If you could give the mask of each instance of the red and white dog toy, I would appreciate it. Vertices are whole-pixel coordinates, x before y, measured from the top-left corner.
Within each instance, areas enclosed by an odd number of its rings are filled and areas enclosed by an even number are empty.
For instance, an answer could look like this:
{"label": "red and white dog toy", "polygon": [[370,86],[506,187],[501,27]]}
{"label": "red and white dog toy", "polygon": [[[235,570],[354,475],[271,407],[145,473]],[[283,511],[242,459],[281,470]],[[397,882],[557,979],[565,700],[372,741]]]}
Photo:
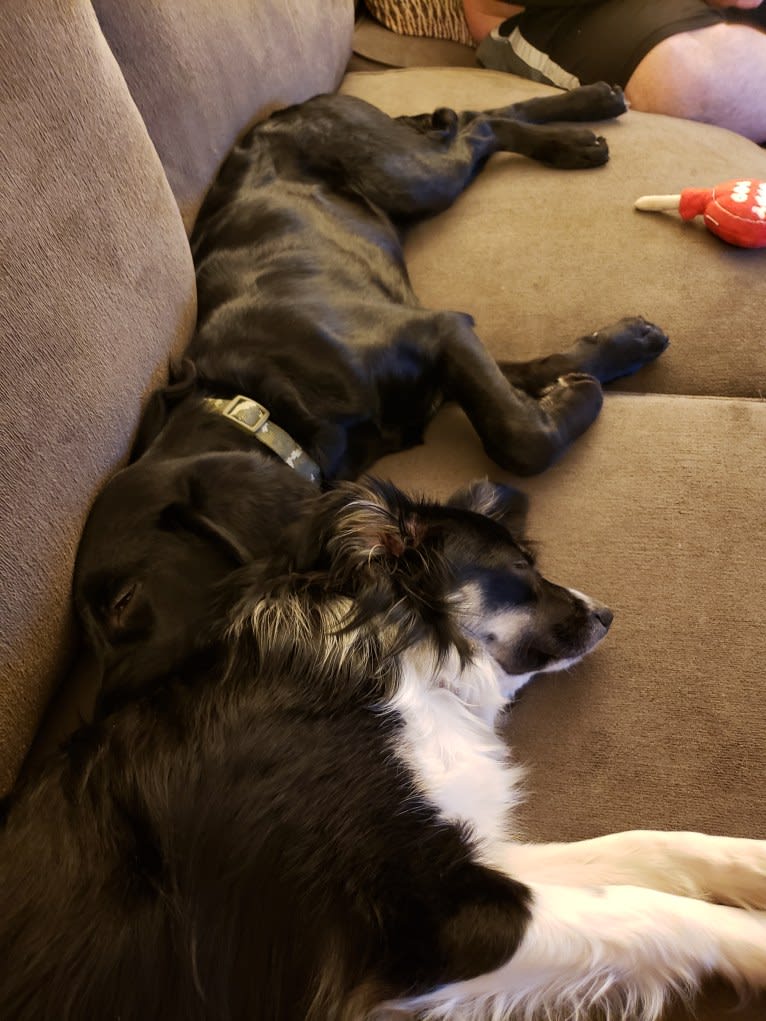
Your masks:
{"label": "red and white dog toy", "polygon": [[703,213],[705,223],[709,230],[727,242],[741,247],[754,248],[766,247],[766,181],[746,179],[726,181],[710,189],[686,188],[678,195],[665,195],[645,196],[636,200],[635,209],[652,211],[677,210],[685,221]]}

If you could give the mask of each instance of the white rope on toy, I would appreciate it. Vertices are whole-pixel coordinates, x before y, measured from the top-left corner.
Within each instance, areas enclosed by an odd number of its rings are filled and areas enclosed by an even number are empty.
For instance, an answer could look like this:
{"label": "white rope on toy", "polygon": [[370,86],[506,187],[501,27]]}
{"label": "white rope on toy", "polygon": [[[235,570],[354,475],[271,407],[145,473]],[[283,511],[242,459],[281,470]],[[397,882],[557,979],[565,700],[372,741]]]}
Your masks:
{"label": "white rope on toy", "polygon": [[681,199],[681,194],[673,195],[649,195],[638,198],[635,203],[635,208],[639,210],[654,211],[677,210]]}

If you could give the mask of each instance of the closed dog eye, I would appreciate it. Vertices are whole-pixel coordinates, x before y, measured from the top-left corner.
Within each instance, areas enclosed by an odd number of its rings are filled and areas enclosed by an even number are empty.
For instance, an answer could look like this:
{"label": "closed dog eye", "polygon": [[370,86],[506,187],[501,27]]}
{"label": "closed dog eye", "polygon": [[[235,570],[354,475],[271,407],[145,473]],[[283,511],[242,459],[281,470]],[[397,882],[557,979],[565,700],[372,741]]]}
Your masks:
{"label": "closed dog eye", "polygon": [[115,596],[108,600],[103,613],[104,623],[108,631],[115,632],[121,628],[138,588],[138,581],[130,581],[118,588]]}
{"label": "closed dog eye", "polygon": [[131,583],[119,593],[117,597],[112,601],[111,610],[112,614],[119,615],[125,609],[132,599],[135,593],[137,587],[137,583]]}

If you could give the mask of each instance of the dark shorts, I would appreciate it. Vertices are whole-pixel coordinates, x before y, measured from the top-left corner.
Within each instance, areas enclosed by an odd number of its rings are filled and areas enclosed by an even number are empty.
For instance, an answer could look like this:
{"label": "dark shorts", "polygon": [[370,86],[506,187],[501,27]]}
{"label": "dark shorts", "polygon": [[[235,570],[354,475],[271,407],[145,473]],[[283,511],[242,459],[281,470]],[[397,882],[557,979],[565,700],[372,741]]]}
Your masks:
{"label": "dark shorts", "polygon": [[[485,67],[507,71],[538,81],[567,88],[598,81],[624,86],[643,57],[662,40],[675,34],[707,27],[732,18],[731,12],[712,8],[702,0],[609,0],[605,2],[574,6],[530,9],[507,20],[480,44],[477,51],[478,60]],[[761,8],[749,13],[753,19],[763,23],[765,9]]]}

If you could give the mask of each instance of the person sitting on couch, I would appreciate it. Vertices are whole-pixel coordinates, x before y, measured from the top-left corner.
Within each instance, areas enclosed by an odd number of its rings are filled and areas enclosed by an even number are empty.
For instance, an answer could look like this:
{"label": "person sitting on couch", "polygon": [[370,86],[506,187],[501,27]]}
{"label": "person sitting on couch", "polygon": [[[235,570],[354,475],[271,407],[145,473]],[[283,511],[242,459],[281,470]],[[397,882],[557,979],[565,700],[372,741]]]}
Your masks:
{"label": "person sitting on couch", "polygon": [[761,144],[766,141],[766,5],[762,0],[650,0],[527,0],[523,7],[494,0],[463,0],[465,19],[478,48],[477,55],[480,64],[565,88],[602,80],[622,86],[633,109],[689,118],[729,128]]}

